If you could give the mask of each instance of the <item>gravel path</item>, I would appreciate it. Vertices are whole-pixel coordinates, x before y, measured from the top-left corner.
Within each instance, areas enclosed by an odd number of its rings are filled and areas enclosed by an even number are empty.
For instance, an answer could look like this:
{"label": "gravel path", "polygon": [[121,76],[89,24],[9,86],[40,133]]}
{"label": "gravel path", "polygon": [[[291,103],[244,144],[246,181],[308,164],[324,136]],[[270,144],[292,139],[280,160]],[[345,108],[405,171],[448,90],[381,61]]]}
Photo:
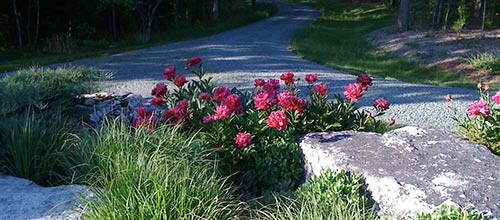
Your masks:
{"label": "gravel path", "polygon": [[[277,16],[243,27],[208,37],[132,51],[105,57],[85,59],[73,62],[70,64],[95,66],[100,69],[115,72],[115,78],[104,83],[105,91],[117,92],[128,91],[148,96],[152,88],[158,81],[162,81],[162,71],[165,66],[174,65],[178,67],[178,73],[184,65],[186,58],[199,54],[203,60],[205,69],[210,72],[216,84],[225,85],[229,87],[248,88],[252,87],[254,79],[260,77],[266,78],[273,77],[278,78],[282,72],[294,71],[301,78],[308,73],[317,73],[320,79],[328,84],[330,95],[343,92],[344,87],[355,80],[355,76],[346,74],[300,58],[288,49],[294,32],[319,17],[319,12],[304,6],[280,0],[276,0],[279,10]],[[376,98],[383,97],[391,102],[391,108],[384,117],[388,118],[393,117],[397,123],[454,131],[456,127],[450,116],[447,103],[443,97],[450,92],[457,101],[452,104],[463,112],[470,101],[478,96],[475,90],[412,84],[380,79],[374,79],[374,85],[359,102],[363,105],[370,106]]]}

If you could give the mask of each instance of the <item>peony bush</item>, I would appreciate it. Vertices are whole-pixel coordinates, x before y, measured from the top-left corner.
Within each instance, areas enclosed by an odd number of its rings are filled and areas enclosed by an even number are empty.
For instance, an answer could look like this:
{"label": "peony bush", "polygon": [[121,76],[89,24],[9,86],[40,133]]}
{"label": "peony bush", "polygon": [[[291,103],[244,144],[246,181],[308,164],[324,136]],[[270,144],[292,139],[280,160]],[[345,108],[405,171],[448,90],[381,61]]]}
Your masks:
{"label": "peony bush", "polygon": [[[477,87],[479,91],[479,99],[472,102],[468,105],[465,116],[459,113],[457,109],[453,109],[454,113],[453,119],[459,124],[459,133],[473,142],[487,146],[493,153],[500,155],[500,91],[497,91],[494,95],[490,94],[490,88],[488,84],[477,83]],[[449,101],[453,101],[453,97],[449,94],[444,97]]]}
{"label": "peony bush", "polygon": [[308,132],[344,130],[359,130],[384,131],[390,124],[375,119],[389,108],[389,102],[381,98],[374,101],[374,112],[361,110],[355,104],[372,85],[372,79],[364,74],[359,75],[357,81],[345,87],[344,96],[336,95],[331,101],[328,97],[328,89],[325,83],[319,82],[317,74],[309,74],[304,77],[307,84],[307,98],[301,98],[299,87],[300,79],[292,72],[283,73],[278,79],[254,79],[254,91],[241,91],[235,88],[231,89],[224,86],[214,87],[211,83],[212,78],[206,78],[202,67],[201,58],[197,56],[188,60],[184,69],[193,73],[198,78],[188,81],[184,74],[177,74],[175,66],[166,67],[163,74],[167,82],[160,82],[151,90],[151,104],[157,107],[149,111],[143,108],[138,108],[132,122],[133,127],[150,130],[162,123],[168,123],[180,126],[184,129],[199,131],[202,135],[204,140],[218,152],[219,167],[224,175],[232,175],[234,183],[244,192],[259,194],[267,190],[278,190],[295,188],[302,177],[302,162],[300,150],[297,141],[297,136]]}

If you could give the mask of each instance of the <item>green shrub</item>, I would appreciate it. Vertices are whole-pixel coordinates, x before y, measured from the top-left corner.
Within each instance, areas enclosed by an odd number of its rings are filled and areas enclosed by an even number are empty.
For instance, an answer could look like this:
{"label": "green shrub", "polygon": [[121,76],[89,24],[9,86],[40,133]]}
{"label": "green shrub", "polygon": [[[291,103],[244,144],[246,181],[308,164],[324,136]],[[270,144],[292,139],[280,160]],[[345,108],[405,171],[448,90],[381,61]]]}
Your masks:
{"label": "green shrub", "polygon": [[134,127],[144,126],[150,129],[154,127],[160,122],[182,125],[186,129],[199,129],[206,141],[217,150],[221,159],[220,165],[225,174],[233,176],[233,181],[245,192],[258,195],[267,190],[289,190],[297,186],[302,174],[302,161],[296,136],[305,133],[320,131],[357,130],[386,130],[387,124],[378,122],[374,118],[389,108],[389,103],[383,99],[376,100],[382,105],[373,113],[361,110],[355,103],[372,84],[372,79],[364,74],[359,76],[356,83],[349,84],[346,88],[346,98],[341,98],[338,94],[332,102],[328,100],[328,89],[325,83],[319,82],[316,74],[307,74],[305,78],[308,97],[304,99],[300,98],[299,81],[292,72],[284,73],[280,76],[281,81],[277,79],[255,79],[253,92],[242,92],[235,88],[231,90],[223,86],[213,88],[210,78],[204,78],[205,73],[201,67],[201,57],[188,58],[187,69],[191,68],[193,74],[197,76],[196,80],[186,81],[184,74],[177,74],[174,66],[166,67],[164,74],[165,78],[174,83],[171,87],[175,89],[170,93],[167,89],[167,82],[158,83],[152,90],[154,97],[152,103],[164,108],[162,119],[143,108],[138,108],[132,123]]}
{"label": "green shrub", "polygon": [[78,67],[73,67],[52,69],[48,69],[36,67],[20,70],[15,73],[7,75],[0,79],[0,115],[11,115],[26,109],[31,108],[57,111],[64,108],[74,100],[76,96],[85,93],[96,91],[98,84],[98,80],[108,76],[102,74],[98,70]]}
{"label": "green shrub", "polygon": [[489,53],[485,52],[487,53],[479,53],[470,56],[465,59],[468,63],[477,68],[485,71],[489,71],[492,74],[500,74],[500,54],[498,53]]}
{"label": "green shrub", "polygon": [[266,135],[257,135],[252,138],[252,144],[241,150],[236,147],[233,143],[223,145],[218,151],[221,158],[221,162],[220,166],[226,175],[233,175],[234,184],[238,186],[241,192],[247,193],[248,192],[258,196],[268,190],[275,191],[292,190],[296,188],[301,179],[303,174],[303,170],[300,147],[297,142],[297,138],[290,129],[279,132],[268,129]]}
{"label": "green shrub", "polygon": [[342,171],[336,171],[326,170],[318,177],[314,177],[310,179],[302,186],[297,191],[294,199],[276,195],[274,204],[268,205],[259,210],[254,213],[256,219],[270,219],[281,220],[285,219],[310,220],[336,219],[349,220],[369,220],[376,219],[376,216],[363,189],[363,184],[361,178],[355,174]]}
{"label": "green shrub", "polygon": [[64,145],[67,144],[71,134],[69,133],[72,129],[66,121],[59,115],[49,116],[31,111],[25,111],[27,113],[6,118],[0,119],[0,172],[22,178],[26,178],[31,180],[38,184],[46,186],[55,185],[64,183],[63,178],[66,174],[62,166],[62,161],[64,158]]}
{"label": "green shrub", "polygon": [[226,178],[221,178],[217,173],[217,165],[212,156],[195,134],[189,135],[182,133],[177,129],[167,125],[148,131],[141,128],[131,131],[125,126],[113,123],[95,134],[89,134],[80,138],[71,148],[72,153],[67,162],[67,168],[74,173],[78,181],[92,185],[97,198],[88,202],[89,211],[85,216],[90,219],[234,219],[241,215],[244,207],[242,203],[233,198],[233,189],[226,182]]}
{"label": "green shrub", "polygon": [[430,213],[418,213],[413,216],[409,217],[409,219],[416,220],[486,220],[489,219],[482,214],[482,213],[477,210],[473,209],[459,208],[455,206],[445,205],[441,207],[441,208]]}

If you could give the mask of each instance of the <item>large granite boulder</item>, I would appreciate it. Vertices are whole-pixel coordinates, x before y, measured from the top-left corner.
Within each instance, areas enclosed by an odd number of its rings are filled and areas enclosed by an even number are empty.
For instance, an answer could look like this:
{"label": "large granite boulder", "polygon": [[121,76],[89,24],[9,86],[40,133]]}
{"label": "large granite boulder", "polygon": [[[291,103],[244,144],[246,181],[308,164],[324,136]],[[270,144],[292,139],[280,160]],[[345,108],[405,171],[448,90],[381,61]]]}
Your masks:
{"label": "large granite boulder", "polygon": [[392,219],[403,219],[403,217],[418,211],[430,211],[437,208],[444,203],[457,205],[463,207],[474,207],[490,216],[500,217],[500,157],[493,154],[484,146],[473,144],[446,132],[435,130],[425,130],[414,127],[404,127],[387,133],[383,135],[375,133],[348,131],[308,134],[301,139],[300,145],[304,155],[306,170],[306,178],[318,174],[324,168],[349,170],[362,175],[365,179],[372,197],[380,208],[379,213]]}
{"label": "large granite boulder", "polygon": [[82,219],[81,212],[83,209],[83,202],[78,198],[91,198],[93,195],[88,187],[79,185],[66,185],[54,187],[42,187],[28,180],[4,175],[0,174],[0,219],[13,220],[24,219],[51,220],[71,220]]}

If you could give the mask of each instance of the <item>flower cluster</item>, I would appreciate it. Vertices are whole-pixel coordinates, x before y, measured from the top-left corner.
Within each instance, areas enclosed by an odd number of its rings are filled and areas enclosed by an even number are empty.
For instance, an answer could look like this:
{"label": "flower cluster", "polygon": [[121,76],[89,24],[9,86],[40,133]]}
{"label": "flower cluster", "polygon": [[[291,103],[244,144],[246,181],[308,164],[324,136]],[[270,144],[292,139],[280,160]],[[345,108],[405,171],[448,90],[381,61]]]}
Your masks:
{"label": "flower cluster", "polygon": [[[309,97],[301,99],[300,78],[292,72],[284,72],[279,78],[263,79],[254,79],[254,91],[241,91],[223,86],[213,87],[210,83],[211,78],[205,79],[200,56],[196,56],[186,60],[185,69],[198,76],[198,80],[187,80],[185,75],[176,73],[176,68],[172,66],[164,68],[163,75],[166,81],[156,84],[151,92],[151,103],[156,111],[146,111],[142,106],[137,110],[132,122],[134,128],[143,127],[149,130],[157,126],[159,122],[180,125],[188,130],[200,131],[201,137],[218,151],[222,163],[227,163],[228,175],[233,174],[243,188],[251,190],[276,184],[283,178],[292,178],[293,182],[301,179],[300,149],[296,143],[296,135],[310,132],[354,129],[359,130],[369,130],[375,127],[370,124],[376,121],[375,116],[389,108],[389,102],[382,98],[375,100],[373,106],[378,110],[376,115],[358,108],[355,103],[372,84],[371,78],[364,74],[359,75],[355,83],[349,84],[344,91],[345,99],[340,95],[335,95],[332,101],[328,97],[330,92],[326,82],[318,82],[318,74],[308,74],[304,76]],[[266,178],[270,175],[277,175],[277,177]],[[272,172],[266,167],[273,166]],[[168,88],[175,88],[170,93]],[[158,119],[157,115],[163,116]],[[378,125],[383,123],[373,123]]]}
{"label": "flower cluster", "polygon": [[[467,112],[470,117],[475,118],[480,115],[487,117],[490,115],[490,111],[493,107],[493,103],[500,105],[500,91],[499,91],[490,98],[488,94],[488,90],[490,89],[490,85],[479,82],[477,86],[480,92],[480,100],[476,100],[469,104],[467,108]],[[448,94],[445,98],[450,101],[452,99],[450,94]]]}
{"label": "flower cluster", "polygon": [[[480,82],[476,85],[479,91],[479,99],[471,102],[467,107],[466,111],[467,115],[465,117],[461,117],[456,108],[453,108],[454,114],[453,119],[458,122],[459,128],[459,132],[473,142],[486,145],[493,152],[500,155],[500,91],[498,91],[494,94],[490,96],[490,84],[484,84]],[[445,99],[449,101],[453,101],[451,94],[446,94]]]}
{"label": "flower cluster", "polygon": [[[173,124],[178,124],[182,122],[187,118],[188,112],[187,107],[189,103],[187,99],[183,99],[174,106],[174,107],[166,109],[163,114],[163,120],[167,121]],[[132,120],[132,125],[136,128],[143,126],[150,130],[158,124],[158,119],[153,111],[146,111],[144,107],[139,107],[136,111],[136,113]],[[153,106],[164,106],[167,102],[169,96],[169,92],[167,86],[164,82],[159,82],[151,91],[152,98],[150,102]],[[180,90],[187,82],[185,75],[182,74],[177,76],[176,73],[176,68],[173,66],[169,66],[164,69],[163,74],[164,77],[167,81],[171,81]],[[186,67],[189,67],[200,63],[202,61],[198,58],[195,57],[188,59]]]}
{"label": "flower cluster", "polygon": [[[314,131],[316,127],[320,130],[334,128],[329,123],[342,125],[340,120],[362,120],[354,118],[356,109],[352,107],[353,103],[362,97],[363,93],[372,85],[372,79],[366,74],[359,75],[354,83],[349,84],[343,92],[348,101],[340,115],[333,114],[344,101],[327,102],[328,88],[324,82],[318,82],[317,74],[307,74],[304,78],[308,85],[308,91],[312,98],[308,101],[297,96],[300,92],[297,86],[296,75],[292,72],[283,73],[278,79],[254,79],[255,89],[249,105],[242,106],[242,99],[238,92],[233,93],[229,88],[222,86],[206,91],[211,87],[208,81],[202,81],[201,59],[198,55],[187,60],[185,68],[187,70],[198,64],[199,72],[193,71],[201,79],[190,86],[184,87],[187,82],[185,75],[177,75],[175,66],[167,66],[163,72],[163,77],[178,88],[171,96],[164,82],[159,83],[151,90],[151,104],[158,106],[173,106],[164,110],[162,119],[166,122],[173,124],[197,123],[197,119],[205,128],[209,129],[213,126],[218,126],[222,123],[210,124],[215,121],[222,121],[227,118],[240,117],[244,119],[254,112],[264,119],[253,124],[258,126],[262,120],[267,127],[252,130],[263,132],[269,127],[281,132],[291,125],[296,126],[301,121],[307,121],[305,125],[312,124],[311,128],[303,129],[303,131]],[[158,120],[153,112],[146,111],[141,107],[132,121],[135,128],[145,124],[150,129],[156,125]],[[243,149],[251,143],[250,139],[251,133],[245,125],[238,125],[237,132],[233,133],[233,142],[239,149]],[[389,109],[389,102],[382,98],[378,98],[373,105],[379,113]],[[285,89],[281,89],[280,80],[285,84]],[[196,88],[194,92],[186,88]],[[214,145],[222,144],[215,140]],[[314,117],[320,117],[316,121]],[[351,128],[348,124],[345,128]],[[197,96],[197,100],[192,98]]]}
{"label": "flower cluster", "polygon": [[167,109],[164,113],[163,116],[164,119],[169,121],[173,124],[177,124],[183,121],[186,116],[188,112],[187,109],[188,101],[187,99],[183,99],[182,101],[178,103],[175,107]]}
{"label": "flower cluster", "polygon": [[369,90],[368,89],[371,85],[372,87],[372,80],[368,75],[364,74],[361,74],[357,76],[356,83],[349,84],[345,89],[344,94],[346,98],[352,101],[356,101],[360,98],[361,98],[363,94],[362,95],[363,91]]}
{"label": "flower cluster", "polygon": [[[243,111],[241,101],[239,95],[235,94],[232,94],[228,88],[222,86],[214,89],[213,92],[213,98],[217,105],[214,111],[215,114],[203,117],[202,121],[206,124],[216,120],[223,119],[228,117],[234,112],[240,115]],[[210,97],[210,94],[206,93],[202,93],[205,98]],[[200,97],[201,99],[201,94]]]}

